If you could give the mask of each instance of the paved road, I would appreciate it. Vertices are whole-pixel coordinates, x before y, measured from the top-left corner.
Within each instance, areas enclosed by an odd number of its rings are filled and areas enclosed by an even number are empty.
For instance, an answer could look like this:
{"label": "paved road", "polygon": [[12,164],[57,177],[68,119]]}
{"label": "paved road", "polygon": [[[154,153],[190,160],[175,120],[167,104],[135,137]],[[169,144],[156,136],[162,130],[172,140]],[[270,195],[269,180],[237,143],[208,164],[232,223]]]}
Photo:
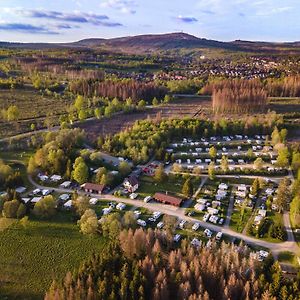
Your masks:
{"label": "paved road", "polygon": [[[245,241],[246,243],[270,249],[270,250],[275,256],[278,256],[278,253],[284,251],[289,251],[295,253],[299,253],[299,248],[293,237],[292,233],[288,235],[288,241],[281,243],[273,243],[254,238],[234,231],[229,228],[219,226],[196,219],[185,215],[185,209],[157,203],[152,203],[150,202],[146,203],[140,200],[133,200],[125,198],[122,198],[111,195],[105,195],[91,194],[91,198],[92,197],[98,198],[103,200],[121,202],[138,207],[142,207],[147,209],[151,211],[159,211],[165,214],[176,216],[180,219],[185,220],[191,222],[196,222],[200,223],[200,227],[207,228],[215,232],[220,232],[233,238],[237,238]],[[53,189],[57,192],[62,193],[71,193],[74,191],[69,189],[55,188],[44,186],[38,184],[29,176],[29,180],[33,186],[37,188],[44,189]],[[290,229],[288,214],[286,212],[285,221]]]}
{"label": "paved road", "polygon": [[[278,183],[285,177],[289,177],[291,179],[293,178],[291,174],[290,174],[286,176],[274,176],[274,177],[259,175],[217,175],[214,177],[219,178],[235,178],[240,179],[238,178],[251,179],[260,178],[264,179],[268,178],[267,179],[273,182]],[[165,169],[166,173],[177,174],[193,176],[201,177],[202,176],[207,176],[207,174],[197,174],[186,172],[175,172],[171,171],[172,166],[169,166]]]}

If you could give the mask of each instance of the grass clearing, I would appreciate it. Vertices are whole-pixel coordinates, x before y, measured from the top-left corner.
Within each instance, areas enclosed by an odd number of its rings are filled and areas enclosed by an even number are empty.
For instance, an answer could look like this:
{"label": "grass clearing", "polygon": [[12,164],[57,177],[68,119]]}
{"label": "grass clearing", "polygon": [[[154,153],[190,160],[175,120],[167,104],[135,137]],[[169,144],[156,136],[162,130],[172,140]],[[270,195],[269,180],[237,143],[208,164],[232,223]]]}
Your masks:
{"label": "grass clearing", "polygon": [[[142,197],[144,197],[149,195],[153,196],[156,192],[165,192],[167,191],[178,196],[182,197],[181,191],[183,185],[185,181],[182,177],[178,177],[170,179],[166,182],[160,183],[156,183],[152,177],[146,176],[142,176],[140,180],[140,184],[139,188],[136,192]],[[191,177],[192,182],[193,180],[193,185],[195,190],[197,189],[201,181],[201,178],[193,177]]]}
{"label": "grass clearing", "polygon": [[78,228],[72,220],[72,215],[67,213],[60,213],[52,221],[41,221],[31,220],[26,228],[16,223],[0,233],[0,263],[1,267],[0,274],[0,299],[42,299],[45,293],[48,289],[53,279],[59,279],[63,278],[67,271],[79,266],[82,261],[94,252],[101,251],[105,243],[105,239],[98,236],[85,236],[80,233]]}
{"label": "grass clearing", "polygon": [[231,229],[237,232],[241,233],[246,225],[250,217],[251,217],[252,211],[251,209],[245,209],[244,215],[242,219],[241,218],[240,209],[238,208],[234,208],[234,209],[231,216],[230,225],[229,225]]}

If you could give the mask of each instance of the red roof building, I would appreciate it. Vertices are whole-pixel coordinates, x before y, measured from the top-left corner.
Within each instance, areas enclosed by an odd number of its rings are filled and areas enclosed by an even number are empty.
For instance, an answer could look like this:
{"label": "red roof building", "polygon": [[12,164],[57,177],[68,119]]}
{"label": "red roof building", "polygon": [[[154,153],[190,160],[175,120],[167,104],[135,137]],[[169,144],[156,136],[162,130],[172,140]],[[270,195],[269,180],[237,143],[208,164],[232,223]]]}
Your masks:
{"label": "red roof building", "polygon": [[80,187],[82,188],[86,191],[84,192],[98,194],[102,194],[103,191],[105,187],[105,185],[99,184],[89,183],[85,183]]}
{"label": "red roof building", "polygon": [[183,199],[163,193],[161,193],[157,192],[153,197],[156,201],[166,204],[168,204],[179,207],[182,204],[183,200]]}

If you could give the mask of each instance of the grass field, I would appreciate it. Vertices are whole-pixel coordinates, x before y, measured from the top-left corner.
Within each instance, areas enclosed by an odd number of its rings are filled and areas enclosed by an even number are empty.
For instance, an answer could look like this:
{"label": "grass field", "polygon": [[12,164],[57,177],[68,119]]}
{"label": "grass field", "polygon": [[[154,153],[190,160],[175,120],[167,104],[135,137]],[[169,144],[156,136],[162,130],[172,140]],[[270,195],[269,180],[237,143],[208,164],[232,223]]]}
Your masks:
{"label": "grass field", "polygon": [[[182,196],[181,191],[185,180],[181,177],[173,179],[169,179],[167,182],[159,183],[154,182],[153,177],[144,176],[142,178],[141,176],[139,188],[137,191],[140,196],[144,197],[150,195],[154,196],[153,195],[157,192],[165,192],[167,191],[173,194],[180,196]],[[195,190],[197,189],[200,183],[201,179],[196,177],[192,177],[193,185]]]}
{"label": "grass field", "polygon": [[246,225],[252,213],[252,210],[250,209],[245,209],[245,211],[243,219],[241,221],[240,209],[235,208],[231,216],[230,224],[230,228],[235,231],[241,233]]}
{"label": "grass field", "polygon": [[[48,289],[53,279],[61,279],[65,275],[67,271],[79,266],[81,261],[89,256],[94,252],[101,251],[105,244],[105,240],[98,236],[91,237],[82,235],[77,227],[71,219],[71,215],[62,214],[58,214],[56,219],[48,222],[32,221],[24,228],[18,223],[13,224],[7,229],[0,233],[0,238],[1,242],[0,249],[0,299],[42,299],[45,293]],[[0,220],[0,226],[4,223]]]}

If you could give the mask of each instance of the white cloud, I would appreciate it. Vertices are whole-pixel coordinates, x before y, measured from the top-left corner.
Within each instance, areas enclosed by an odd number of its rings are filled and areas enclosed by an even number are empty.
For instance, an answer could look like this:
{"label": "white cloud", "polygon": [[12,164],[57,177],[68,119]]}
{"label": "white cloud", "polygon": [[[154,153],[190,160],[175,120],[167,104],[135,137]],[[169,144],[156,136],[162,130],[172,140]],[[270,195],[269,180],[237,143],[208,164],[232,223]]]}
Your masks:
{"label": "white cloud", "polygon": [[136,12],[135,7],[136,9],[137,4],[136,1],[132,0],[106,0],[100,4],[103,7],[112,8],[117,10],[123,13],[128,14],[135,14]]}

